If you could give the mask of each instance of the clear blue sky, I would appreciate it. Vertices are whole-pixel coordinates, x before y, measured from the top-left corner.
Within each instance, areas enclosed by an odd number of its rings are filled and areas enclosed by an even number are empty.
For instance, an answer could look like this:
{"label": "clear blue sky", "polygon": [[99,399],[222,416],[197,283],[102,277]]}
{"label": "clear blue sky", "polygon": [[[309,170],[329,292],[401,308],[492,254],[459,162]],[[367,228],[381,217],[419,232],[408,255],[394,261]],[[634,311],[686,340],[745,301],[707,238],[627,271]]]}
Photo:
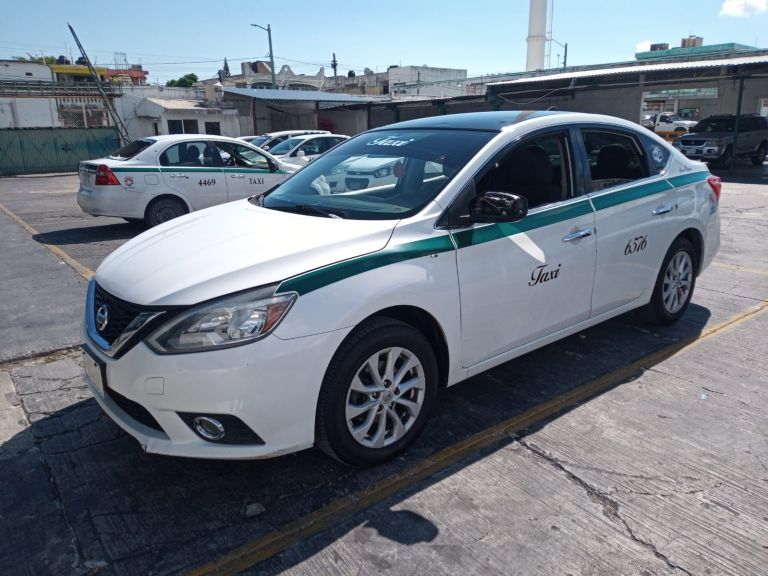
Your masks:
{"label": "clear blue sky", "polygon": [[[202,78],[213,77],[226,56],[233,74],[239,72],[239,61],[265,57],[268,52],[267,33],[248,24],[272,25],[276,67],[289,63],[295,72],[316,74],[320,64],[326,66],[326,75],[331,75],[330,62],[334,51],[340,64],[339,74],[352,69],[359,73],[366,67],[380,71],[392,64],[464,68],[472,75],[517,71],[525,67],[528,0],[387,0],[372,2],[361,0],[294,0],[290,2],[242,0],[144,0],[88,2],[81,0],[5,0],[0,21],[0,59],[23,54],[79,55],[65,23],[71,22],[92,59],[111,66],[114,51],[126,52],[129,62],[141,62],[150,72],[150,81],[162,82],[192,71]],[[705,44],[734,42],[768,48],[768,0],[554,0],[553,38],[569,45],[568,64],[577,65],[632,60],[636,45],[649,41],[678,46],[681,38],[693,33],[704,37]],[[553,47],[552,65],[563,50]]]}

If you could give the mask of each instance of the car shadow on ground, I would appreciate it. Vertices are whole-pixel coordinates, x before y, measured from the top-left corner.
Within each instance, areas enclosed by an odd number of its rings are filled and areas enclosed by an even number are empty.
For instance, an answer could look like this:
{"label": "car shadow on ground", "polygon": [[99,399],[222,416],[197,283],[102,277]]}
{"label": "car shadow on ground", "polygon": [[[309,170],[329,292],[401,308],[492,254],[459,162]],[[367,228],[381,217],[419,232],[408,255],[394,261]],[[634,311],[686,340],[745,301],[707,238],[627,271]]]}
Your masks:
{"label": "car shadow on ground", "polygon": [[[99,567],[99,574],[173,574],[199,566],[300,519],[341,498],[357,494],[369,486],[403,472],[433,454],[661,349],[696,338],[709,322],[710,310],[692,304],[684,318],[674,326],[661,328],[640,323],[634,314],[625,315],[520,357],[444,391],[421,439],[404,456],[374,469],[352,470],[313,450],[264,461],[211,461],[153,456],[143,453],[137,442],[106,417],[92,398],[53,411],[45,404],[47,396],[58,392],[13,373],[26,412],[39,414],[31,426],[0,447],[0,486],[0,514],[19,521],[0,525],[0,574],[77,573],[90,565]],[[389,498],[384,516],[361,513],[353,520],[336,524],[295,548],[277,554],[258,565],[258,574],[276,574],[323,550],[355,526],[365,523],[383,536],[403,544],[434,541],[440,531],[431,520],[413,512],[391,510],[396,503],[513,441],[510,437]],[[71,378],[67,386],[82,387],[81,399],[88,396],[82,376]]]}
{"label": "car shadow on ground", "polygon": [[145,230],[143,224],[123,222],[114,224],[91,226],[87,226],[50,231],[33,235],[33,239],[43,244],[56,245],[88,244],[98,242],[118,240],[129,240]]}

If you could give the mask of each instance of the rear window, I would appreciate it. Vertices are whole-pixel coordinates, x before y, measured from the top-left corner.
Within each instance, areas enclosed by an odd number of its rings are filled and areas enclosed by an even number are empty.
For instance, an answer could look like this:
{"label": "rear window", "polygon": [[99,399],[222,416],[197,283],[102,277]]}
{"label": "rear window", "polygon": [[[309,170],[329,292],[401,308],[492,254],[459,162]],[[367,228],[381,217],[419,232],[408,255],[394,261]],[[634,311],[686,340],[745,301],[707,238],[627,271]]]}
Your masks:
{"label": "rear window", "polygon": [[152,140],[138,140],[132,142],[113,152],[108,157],[115,160],[126,160],[135,156],[145,149],[152,145],[155,142]]}

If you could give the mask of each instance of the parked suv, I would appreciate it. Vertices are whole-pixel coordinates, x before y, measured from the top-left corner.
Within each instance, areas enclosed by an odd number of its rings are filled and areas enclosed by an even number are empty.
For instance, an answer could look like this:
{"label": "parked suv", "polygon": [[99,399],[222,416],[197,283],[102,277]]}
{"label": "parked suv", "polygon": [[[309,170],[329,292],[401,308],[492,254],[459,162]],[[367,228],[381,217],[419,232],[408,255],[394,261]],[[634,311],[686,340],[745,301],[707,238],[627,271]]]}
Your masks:
{"label": "parked suv", "polygon": [[[676,139],[673,144],[688,158],[715,162],[724,166],[730,164],[731,157],[734,153],[734,133],[736,124],[734,115],[719,115],[706,118],[693,127],[689,133]],[[762,116],[750,115],[741,115],[739,121],[739,132],[736,156],[742,158],[750,158],[753,164],[757,166],[764,163],[768,149],[768,119]]]}

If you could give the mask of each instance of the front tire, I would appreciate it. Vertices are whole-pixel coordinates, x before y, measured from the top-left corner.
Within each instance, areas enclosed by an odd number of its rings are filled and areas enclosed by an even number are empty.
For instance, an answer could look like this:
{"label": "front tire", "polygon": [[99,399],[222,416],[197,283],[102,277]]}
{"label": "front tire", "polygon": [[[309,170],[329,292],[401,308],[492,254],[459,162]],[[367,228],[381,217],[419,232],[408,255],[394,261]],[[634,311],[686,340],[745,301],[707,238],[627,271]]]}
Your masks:
{"label": "front tire", "polygon": [[376,317],[362,324],[343,342],[332,359],[323,381],[318,401],[316,424],[316,445],[327,454],[347,465],[363,467],[377,465],[393,458],[408,448],[422,432],[434,404],[438,386],[438,370],[435,355],[430,344],[423,334],[410,325],[390,318]]}
{"label": "front tire", "polygon": [[690,241],[683,237],[679,237],[672,244],[665,257],[656,280],[651,300],[646,309],[646,316],[649,321],[656,324],[667,325],[674,323],[684,315],[689,305],[695,287],[698,256],[694,247]]}
{"label": "front tire", "polygon": [[183,215],[188,212],[186,205],[181,201],[175,198],[164,197],[152,202],[147,209],[144,221],[147,228],[151,228],[158,225]]}

